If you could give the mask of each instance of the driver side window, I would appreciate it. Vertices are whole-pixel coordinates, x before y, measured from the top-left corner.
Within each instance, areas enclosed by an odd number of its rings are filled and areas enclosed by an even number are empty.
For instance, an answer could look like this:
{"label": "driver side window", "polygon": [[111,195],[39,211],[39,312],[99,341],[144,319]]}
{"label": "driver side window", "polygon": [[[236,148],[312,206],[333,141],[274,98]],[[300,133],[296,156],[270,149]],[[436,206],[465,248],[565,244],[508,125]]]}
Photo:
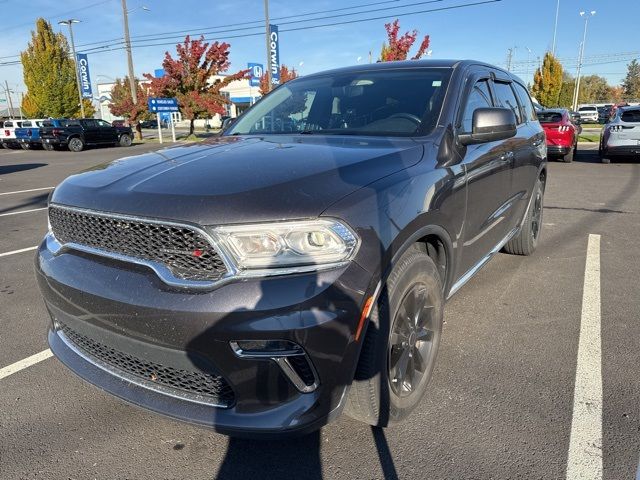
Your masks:
{"label": "driver side window", "polygon": [[470,133],[472,130],[472,121],[475,110],[479,108],[488,108],[492,107],[491,95],[488,84],[488,80],[481,80],[476,83],[470,93],[465,106],[462,121],[462,128],[465,133]]}

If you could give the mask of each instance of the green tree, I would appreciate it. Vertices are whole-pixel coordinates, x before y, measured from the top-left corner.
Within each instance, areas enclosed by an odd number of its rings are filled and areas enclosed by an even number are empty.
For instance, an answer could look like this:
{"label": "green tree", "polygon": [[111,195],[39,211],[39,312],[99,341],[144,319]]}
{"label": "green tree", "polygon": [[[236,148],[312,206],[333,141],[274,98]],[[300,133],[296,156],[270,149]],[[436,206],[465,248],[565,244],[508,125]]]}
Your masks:
{"label": "green tree", "polygon": [[622,85],[624,94],[629,100],[636,99],[640,99],[640,63],[634,59],[628,66],[628,71]]}
{"label": "green tree", "polygon": [[[23,67],[24,82],[28,90],[22,103],[24,114],[30,118],[47,117],[73,117],[78,115],[80,110],[79,105],[74,62],[70,56],[68,42],[63,34],[54,32],[50,23],[41,17],[36,20],[36,30],[32,32],[32,37],[25,51],[21,52],[21,60]],[[88,100],[84,107],[90,106],[93,111],[93,107]]]}
{"label": "green tree", "polygon": [[612,101],[613,94],[611,85],[609,87],[607,80],[603,77],[596,75],[589,75],[581,78],[580,85],[580,92],[578,102],[579,104],[587,103],[608,102]]}
{"label": "green tree", "polygon": [[552,107],[558,106],[560,92],[562,87],[563,71],[562,66],[552,53],[548,52],[545,55],[542,66],[535,71],[534,78],[534,83],[532,89],[532,93],[543,106]]}
{"label": "green tree", "polygon": [[568,108],[572,108],[573,97],[575,86],[575,79],[571,75],[564,71],[562,85],[560,91],[558,101],[558,106]]}

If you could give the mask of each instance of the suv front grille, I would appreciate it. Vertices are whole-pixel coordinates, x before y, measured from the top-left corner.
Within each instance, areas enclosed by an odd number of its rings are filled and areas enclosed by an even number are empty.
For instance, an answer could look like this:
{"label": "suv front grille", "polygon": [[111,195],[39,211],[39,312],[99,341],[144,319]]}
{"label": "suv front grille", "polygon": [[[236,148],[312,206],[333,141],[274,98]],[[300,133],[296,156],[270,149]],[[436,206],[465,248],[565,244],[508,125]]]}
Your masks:
{"label": "suv front grille", "polygon": [[103,251],[164,264],[176,278],[194,281],[217,281],[228,271],[216,250],[206,238],[196,230],[187,226],[167,224],[115,216],[100,213],[69,209],[55,206],[49,206],[49,221],[54,235],[60,243],[74,243]]}
{"label": "suv front grille", "polygon": [[202,372],[179,369],[142,359],[100,343],[73,330],[65,325],[60,325],[60,329],[68,339],[82,352],[115,370],[140,379],[152,384],[168,388],[183,396],[193,396],[220,407],[230,407],[234,402],[234,393],[230,386],[222,376]]}

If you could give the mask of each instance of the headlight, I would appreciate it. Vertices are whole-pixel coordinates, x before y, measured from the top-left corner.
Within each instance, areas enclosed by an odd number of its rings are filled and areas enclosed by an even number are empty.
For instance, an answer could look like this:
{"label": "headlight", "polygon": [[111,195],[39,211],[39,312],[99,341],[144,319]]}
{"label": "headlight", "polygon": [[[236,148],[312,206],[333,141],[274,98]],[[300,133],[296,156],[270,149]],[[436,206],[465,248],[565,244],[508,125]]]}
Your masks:
{"label": "headlight", "polygon": [[335,267],[351,259],[357,249],[359,241],[355,233],[346,224],[334,219],[318,219],[314,220],[213,227],[210,230],[218,241],[220,247],[239,271],[272,269],[276,270],[291,269],[295,271],[307,271]]}

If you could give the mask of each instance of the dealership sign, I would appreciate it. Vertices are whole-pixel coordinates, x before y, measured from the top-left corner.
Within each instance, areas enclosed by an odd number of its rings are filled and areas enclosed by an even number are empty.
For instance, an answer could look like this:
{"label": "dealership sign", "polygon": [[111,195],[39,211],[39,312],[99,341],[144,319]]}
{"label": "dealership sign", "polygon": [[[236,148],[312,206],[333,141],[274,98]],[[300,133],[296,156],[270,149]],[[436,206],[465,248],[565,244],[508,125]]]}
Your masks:
{"label": "dealership sign", "polygon": [[171,112],[175,112],[179,111],[178,103],[176,98],[161,98],[149,97],[148,102],[148,108],[150,112],[156,113]]}
{"label": "dealership sign", "polygon": [[264,73],[264,69],[263,64],[255,63],[248,63],[248,69],[250,70],[249,75],[250,75],[249,80],[251,87],[258,86],[260,85],[260,81]]}
{"label": "dealership sign", "polygon": [[278,25],[269,24],[269,28],[270,32],[269,37],[269,67],[271,75],[271,81],[273,85],[279,85],[280,81],[280,73],[279,50],[279,40]]}
{"label": "dealership sign", "polygon": [[80,80],[80,85],[83,98],[92,98],[92,90],[88,63],[87,54],[78,53],[76,56],[77,58],[77,65],[78,73]]}

